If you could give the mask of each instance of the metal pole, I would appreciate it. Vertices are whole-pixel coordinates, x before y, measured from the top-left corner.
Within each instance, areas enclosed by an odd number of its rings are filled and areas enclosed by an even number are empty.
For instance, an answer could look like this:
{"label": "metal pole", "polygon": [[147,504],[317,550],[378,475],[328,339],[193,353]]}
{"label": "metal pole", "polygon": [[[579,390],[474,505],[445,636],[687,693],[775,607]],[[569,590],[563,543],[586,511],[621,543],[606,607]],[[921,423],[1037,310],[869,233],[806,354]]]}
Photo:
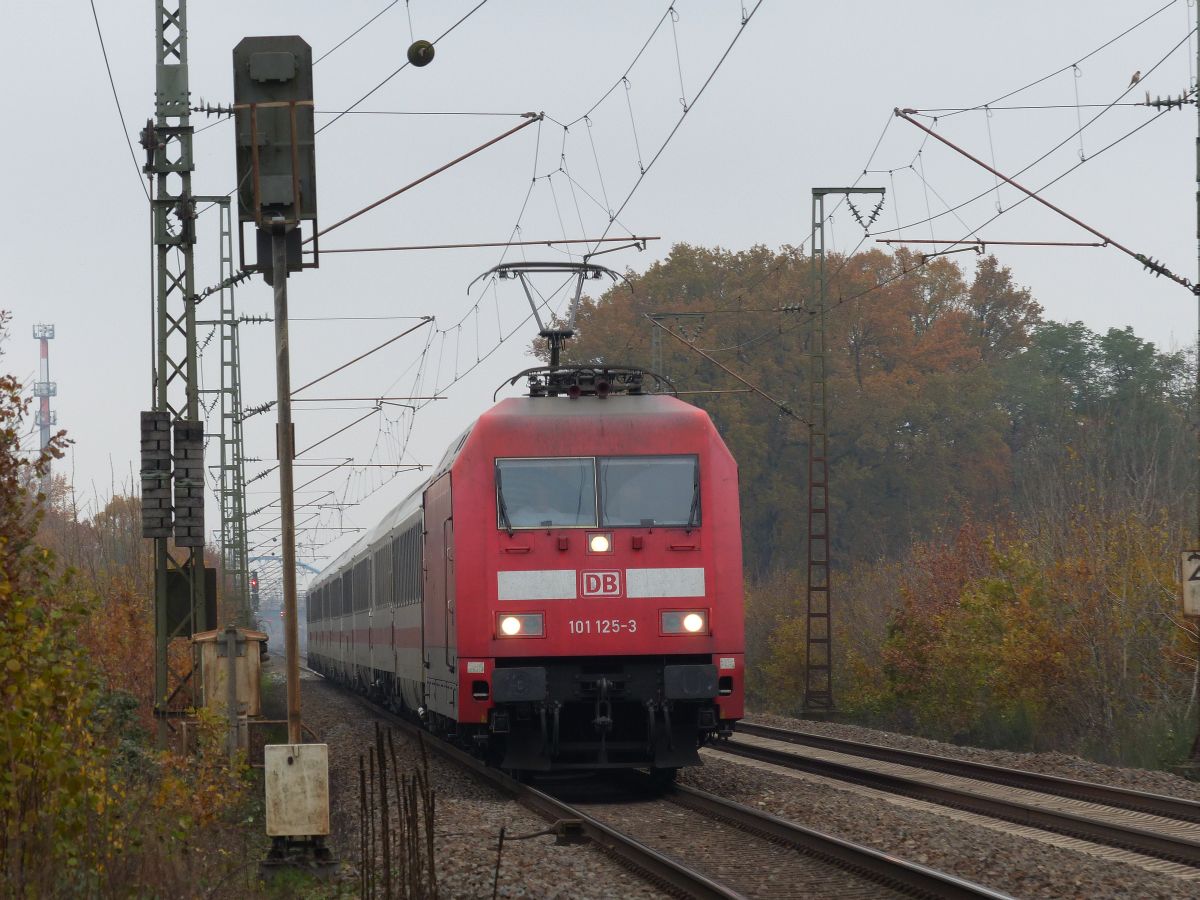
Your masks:
{"label": "metal pole", "polygon": [[831,623],[826,407],[825,334],[826,286],[824,227],[825,223],[825,191],[815,188],[812,193],[812,259],[816,285],[816,315],[812,322],[809,350],[809,432],[807,444],[806,630],[805,676],[803,710],[808,713],[829,711],[833,708],[832,687],[832,632]]}
{"label": "metal pole", "polygon": [[825,197],[832,194],[845,197],[860,194],[884,195],[884,188],[850,187],[812,188],[811,219],[811,261],[815,292],[815,314],[812,319],[809,349],[809,397],[807,466],[806,605],[806,646],[803,712],[817,715],[833,711],[832,678],[832,618],[828,438],[828,412],[826,342],[827,284],[825,230]]}
{"label": "metal pole", "polygon": [[239,743],[238,709],[237,690],[237,668],[238,632],[234,624],[228,624],[225,629],[224,636],[226,651],[226,691],[227,715],[229,731],[228,740],[228,752],[231,763],[235,761]]}
{"label": "metal pole", "polygon": [[[1196,381],[1193,405],[1193,426],[1196,430],[1197,473],[1196,494],[1196,529],[1197,537],[1196,546],[1200,548],[1200,278],[1194,290],[1197,297],[1197,338],[1195,364],[1196,370],[1195,375]],[[1198,271],[1200,271],[1200,91],[1195,95],[1197,115],[1196,159],[1197,249]],[[1200,760],[1200,722],[1198,722],[1197,735],[1193,743],[1191,756],[1194,763]],[[1193,88],[1200,87],[1200,32],[1197,32],[1197,66],[1196,73],[1197,83]],[[1200,27],[1200,3],[1197,3],[1197,23]],[[1200,641],[1196,649],[1200,654]]]}
{"label": "metal pole", "polygon": [[278,448],[281,520],[281,546],[283,586],[285,651],[287,670],[287,701],[288,741],[292,744],[301,744],[301,731],[295,540],[295,525],[293,465],[294,445],[292,430],[289,343],[288,335],[286,227],[278,217],[272,224],[272,281],[274,292],[277,369]]}
{"label": "metal pole", "polygon": [[254,621],[249,602],[245,504],[245,477],[240,375],[240,339],[234,285],[234,261],[230,198],[222,196],[211,201],[219,204],[220,226],[220,317],[215,323],[220,330],[220,373],[219,486],[221,515],[220,548],[226,590],[225,599],[231,622],[248,627],[253,626]]}

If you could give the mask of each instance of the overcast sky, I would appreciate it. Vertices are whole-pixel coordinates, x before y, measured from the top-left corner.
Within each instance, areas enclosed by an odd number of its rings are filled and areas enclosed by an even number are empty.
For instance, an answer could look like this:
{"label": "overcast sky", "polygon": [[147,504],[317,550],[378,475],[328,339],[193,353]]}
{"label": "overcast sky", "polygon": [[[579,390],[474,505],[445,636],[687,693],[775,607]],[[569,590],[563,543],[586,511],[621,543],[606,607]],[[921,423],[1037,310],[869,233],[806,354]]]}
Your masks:
{"label": "overcast sky", "polygon": [[[491,0],[440,43],[430,67],[403,70],[361,105],[359,111],[507,113],[544,110],[548,118],[323,239],[322,249],[478,241],[537,239],[600,235],[689,103],[690,111],[611,229],[663,237],[641,253],[628,249],[602,258],[609,266],[642,270],[679,242],[738,249],[800,243],[808,238],[810,188],[855,182],[889,189],[876,229],[901,229],[904,237],[959,239],[973,229],[991,240],[1093,241],[1094,237],[1031,202],[1009,210],[1020,196],[974,166],[891,114],[893,107],[948,110],[994,103],[991,112],[937,113],[937,131],[1011,175],[1065,140],[1065,144],[1017,180],[1036,189],[1086,159],[1045,195],[1096,229],[1190,278],[1196,278],[1196,110],[1171,111],[1110,149],[1103,149],[1156,115],[1142,105],[1104,107],[1120,97],[1136,70],[1146,77],[1123,101],[1180,94],[1195,80],[1194,10],[1180,0],[1098,53],[1082,58],[1163,6],[1162,2],[852,2],[819,4],[764,0],[699,101],[696,93],[739,30],[752,0],[676,0],[677,19],[663,17],[667,3],[629,0]],[[154,112],[154,3],[95,0],[125,121],[118,118],[88,2],[6,0],[0,59],[5,135],[1,143],[0,306],[13,314],[5,366],[29,381],[38,364],[32,324],[55,323],[51,360],[59,422],[77,442],[65,467],[85,496],[128,487],[137,468],[139,410],[150,406],[150,249],[146,200],[126,142]],[[418,413],[390,406],[311,452],[302,462],[437,463],[448,441],[490,404],[497,385],[532,362],[525,353],[536,330],[515,284],[467,294],[468,283],[504,257],[494,250],[324,255],[320,269],[291,278],[293,385],[304,383],[414,324],[400,317],[435,316],[436,321],[310,391],[312,397],[444,394]],[[1152,276],[1115,248],[994,248],[1055,320],[1081,320],[1094,330],[1128,326],[1166,349],[1189,348],[1196,335],[1196,301],[1185,288]],[[342,117],[317,138],[321,223],[332,222],[523,121],[515,115],[354,115]],[[211,0],[190,7],[190,78],[194,103],[232,100],[231,49],[245,35],[299,33],[322,55],[387,5],[386,0],[336,3]],[[435,38],[478,2],[414,0],[398,3],[315,67],[317,125],[326,123],[401,65],[412,37]],[[367,527],[422,479],[375,467],[340,470],[298,500],[354,504],[310,523],[343,528]],[[224,194],[235,184],[232,128],[226,121],[196,135],[195,193]],[[246,325],[242,331],[244,404],[253,407],[275,397],[271,327]],[[365,414],[370,404],[298,405],[297,438],[301,448]],[[250,477],[268,467],[274,455],[272,413],[247,420]],[[216,217],[200,219],[197,288],[217,280]],[[302,533],[302,556],[316,563],[340,551],[353,532]],[[242,314],[269,314],[271,290],[258,278],[236,292]],[[857,246],[863,230],[842,211],[832,221],[831,248]],[[277,497],[272,474],[249,485],[251,510]],[[577,122],[618,81],[661,19],[662,23],[623,85]],[[216,338],[204,353],[205,387],[216,386]],[[929,224],[912,225],[983,192],[986,196]],[[997,98],[1063,68],[1067,70],[1004,100]],[[202,319],[218,313],[215,297],[199,307]],[[271,526],[251,536],[273,547]],[[533,247],[529,259],[564,258]],[[324,470],[299,468],[297,484]]]}

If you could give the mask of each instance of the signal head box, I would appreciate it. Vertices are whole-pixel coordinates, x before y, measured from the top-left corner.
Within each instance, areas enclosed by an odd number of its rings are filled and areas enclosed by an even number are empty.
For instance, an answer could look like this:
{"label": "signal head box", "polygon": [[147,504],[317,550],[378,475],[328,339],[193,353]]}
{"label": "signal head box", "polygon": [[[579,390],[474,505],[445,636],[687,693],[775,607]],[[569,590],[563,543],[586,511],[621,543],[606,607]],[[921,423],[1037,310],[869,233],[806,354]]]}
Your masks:
{"label": "signal head box", "polygon": [[300,37],[294,36],[245,37],[233,50],[239,221],[261,224],[264,216],[281,215],[290,222],[316,219],[315,144],[311,47]]}

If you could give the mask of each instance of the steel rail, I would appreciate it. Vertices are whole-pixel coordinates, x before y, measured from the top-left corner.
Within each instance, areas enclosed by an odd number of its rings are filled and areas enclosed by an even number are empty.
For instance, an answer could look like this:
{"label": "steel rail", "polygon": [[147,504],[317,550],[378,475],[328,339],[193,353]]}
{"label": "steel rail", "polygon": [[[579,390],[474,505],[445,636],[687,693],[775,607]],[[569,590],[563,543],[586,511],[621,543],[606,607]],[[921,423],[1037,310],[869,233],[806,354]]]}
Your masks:
{"label": "steel rail", "polygon": [[667,799],[767,839],[780,842],[838,867],[861,875],[871,880],[918,896],[962,900],[984,898],[991,900],[1011,900],[1010,895],[875,849],[806,827],[704,791],[677,784]]}
{"label": "steel rail", "polygon": [[325,678],[327,683],[336,686],[374,714],[386,719],[411,737],[417,737],[438,754],[467,771],[479,781],[499,791],[550,823],[565,828],[577,828],[591,841],[629,868],[672,892],[688,897],[722,900],[747,900],[744,895],[604,824],[582,812],[531,786],[522,784],[503,772],[486,764],[350,690],[334,681]]}
{"label": "steel rail", "polygon": [[[667,797],[673,802],[728,823],[744,831],[794,847],[808,855],[881,884],[918,896],[952,900],[1012,900],[1010,895],[823,832],[814,830],[688,786],[674,785]],[[425,741],[435,752],[466,770],[479,781],[495,789],[562,830],[575,829],[632,870],[671,891],[698,898],[746,898],[741,893],[611,827],[544,792],[520,782],[354,692],[313,672],[351,696],[357,703],[397,726],[410,736]]]}
{"label": "steel rail", "polygon": [[941,772],[948,774],[1150,814],[1183,821],[1200,823],[1200,802],[1174,797],[1040,773],[838,738],[801,732],[753,723],[739,722],[736,730],[744,734]]}
{"label": "steel rail", "polygon": [[1025,826],[1033,827],[1200,868],[1200,843],[1136,826],[1115,824],[1078,814],[1044,808],[1022,800],[996,798],[961,788],[932,784],[919,778],[880,772],[837,761],[804,756],[768,747],[732,741],[719,741],[706,746],[722,752],[921,800]]}

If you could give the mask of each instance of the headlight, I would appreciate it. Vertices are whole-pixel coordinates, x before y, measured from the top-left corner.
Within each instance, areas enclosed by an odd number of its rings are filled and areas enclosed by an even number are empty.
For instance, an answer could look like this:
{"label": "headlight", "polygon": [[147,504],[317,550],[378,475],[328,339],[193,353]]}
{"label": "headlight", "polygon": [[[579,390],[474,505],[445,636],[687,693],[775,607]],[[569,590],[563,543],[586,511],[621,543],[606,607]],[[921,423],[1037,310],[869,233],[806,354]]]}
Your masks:
{"label": "headlight", "polygon": [[500,614],[497,621],[498,629],[497,636],[501,638],[516,637],[541,637],[544,633],[544,619],[541,613],[533,614]]}
{"label": "headlight", "polygon": [[691,611],[683,610],[681,611],[662,611],[661,616],[661,630],[663,634],[697,634],[707,632],[708,628],[707,611],[697,610]]}
{"label": "headlight", "polygon": [[610,552],[612,548],[612,538],[611,534],[605,533],[594,533],[589,535],[588,540],[589,552],[596,554],[606,554]]}

